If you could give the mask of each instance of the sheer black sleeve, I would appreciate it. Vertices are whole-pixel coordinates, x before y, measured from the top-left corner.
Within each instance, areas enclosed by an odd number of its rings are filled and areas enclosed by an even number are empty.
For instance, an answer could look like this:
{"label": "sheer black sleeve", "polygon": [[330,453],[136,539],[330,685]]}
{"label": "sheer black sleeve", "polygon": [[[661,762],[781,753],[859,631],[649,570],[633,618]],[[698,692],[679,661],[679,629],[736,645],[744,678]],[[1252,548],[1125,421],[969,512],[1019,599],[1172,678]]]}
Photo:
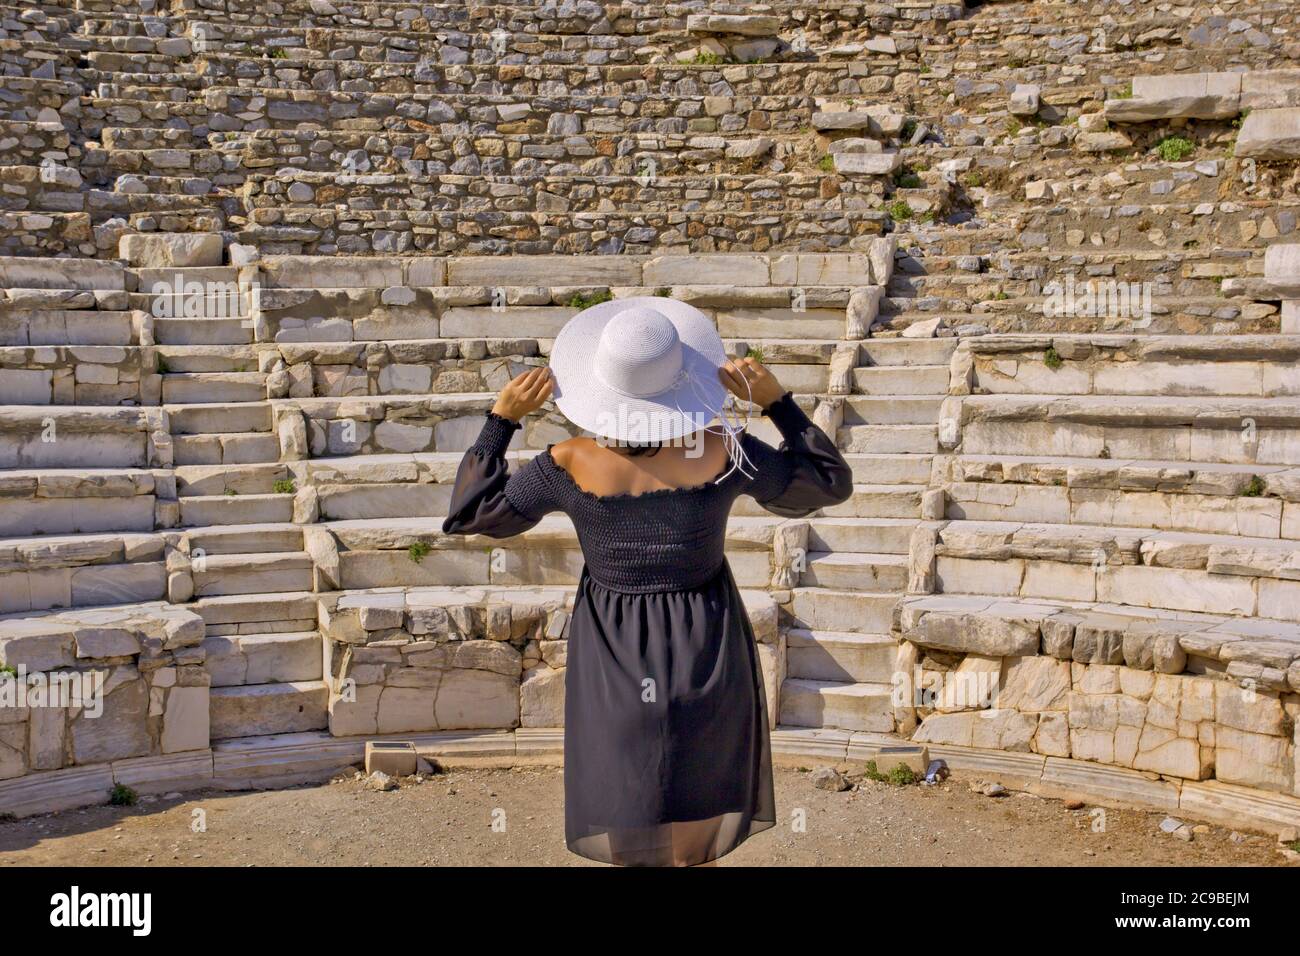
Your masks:
{"label": "sheer black sleeve", "polygon": [[851,469],[837,448],[834,439],[813,424],[788,392],[763,412],[776,425],[784,440],[778,450],[747,434],[742,440],[744,449],[754,467],[754,473],[743,493],[751,495],[766,510],[785,517],[802,517],[820,508],[843,502],[851,496],[853,486]]}
{"label": "sheer black sleeve", "polygon": [[458,469],[448,513],[441,530],[449,534],[482,534],[490,537],[503,538],[519,534],[533,527],[548,513],[559,509],[550,495],[550,485],[541,469],[539,459],[535,457],[512,475],[508,473],[505,454],[514,432],[521,427],[518,423],[489,412],[479,437],[466,453]]}

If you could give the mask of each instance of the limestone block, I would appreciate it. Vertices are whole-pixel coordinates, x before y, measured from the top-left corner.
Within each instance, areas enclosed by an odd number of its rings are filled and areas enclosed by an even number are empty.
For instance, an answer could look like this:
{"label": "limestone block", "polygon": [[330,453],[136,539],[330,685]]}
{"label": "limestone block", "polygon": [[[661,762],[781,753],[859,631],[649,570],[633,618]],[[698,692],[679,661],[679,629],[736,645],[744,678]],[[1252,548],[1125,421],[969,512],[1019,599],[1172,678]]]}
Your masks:
{"label": "limestone block", "polygon": [[1242,125],[1236,141],[1235,155],[1240,158],[1252,158],[1266,160],[1286,160],[1300,158],[1300,107],[1276,109],[1255,109],[1248,115]]}
{"label": "limestone block", "polygon": [[1071,671],[1069,663],[1046,656],[1011,657],[1007,659],[1005,674],[994,705],[997,709],[1027,712],[1065,712],[1071,685]]}
{"label": "limestone block", "polygon": [[1108,119],[1121,122],[1142,122],[1179,117],[1206,119],[1229,119],[1240,113],[1241,73],[1201,73],[1195,74],[1155,75],[1135,76],[1132,81],[1132,98],[1106,100],[1105,114]]}
{"label": "limestone block", "polygon": [[161,749],[164,754],[192,750],[206,749],[209,745],[209,689],[205,686],[172,687],[167,693],[161,740]]}
{"label": "limestone block", "polygon": [[101,713],[96,716],[88,707],[72,720],[71,728],[74,763],[88,764],[146,755],[150,752],[151,745],[147,724],[149,704],[147,684],[133,668],[118,668],[106,678]]}
{"label": "limestone block", "polygon": [[934,709],[941,713],[988,709],[997,697],[1002,677],[1002,658],[973,654],[967,654],[957,668],[942,674],[942,683],[934,703]]}
{"label": "limestone block", "polygon": [[1039,716],[1038,728],[1031,743],[1032,752],[1048,756],[1067,757],[1071,756],[1068,718],[1067,714],[1058,712],[1041,712]]}
{"label": "limestone block", "polygon": [[281,733],[296,733],[321,729],[327,725],[326,711],[329,693],[324,682],[293,682],[239,687],[213,688],[209,691],[210,709],[210,734],[212,739],[219,739]]}
{"label": "limestone block", "polygon": [[16,778],[24,775],[28,769],[26,757],[27,729],[25,724],[13,723],[11,724],[0,724],[0,780]]}
{"label": "limestone block", "polygon": [[926,717],[912,737],[912,741],[1028,753],[1038,725],[1037,715],[1019,713],[1015,711],[987,710],[947,714],[934,713]]}
{"label": "limestone block", "polygon": [[[439,729],[511,728],[518,725],[520,711],[519,678],[477,669],[453,669],[445,672],[439,685],[434,703],[434,715]],[[384,716],[381,707],[381,724]]]}
{"label": "limestone block", "polygon": [[902,165],[902,157],[898,152],[866,153],[838,152],[833,155],[834,171],[843,175],[890,175]]}
{"label": "limestone block", "polygon": [[733,34],[746,36],[769,37],[776,37],[781,26],[781,20],[778,16],[765,15],[712,14],[692,14],[687,16],[687,31],[692,33]]}
{"label": "limestone block", "polygon": [[1214,777],[1222,782],[1269,790],[1292,793],[1295,781],[1295,748],[1290,738],[1250,732],[1230,727],[1218,726],[1215,733],[1214,762]]}
{"label": "limestone block", "polygon": [[905,634],[906,638],[924,647],[980,654],[992,657],[1023,656],[1037,654],[1040,638],[1039,622],[1031,619],[1018,619],[969,614],[930,613],[923,617],[916,628]]}
{"label": "limestone block", "polygon": [[1041,100],[1041,88],[1035,84],[1018,84],[1013,88],[1010,98],[1008,109],[1012,115],[1021,116],[1034,116],[1039,111]]}
{"label": "limestone block", "polygon": [[565,686],[564,671],[543,665],[525,671],[520,686],[520,725],[526,727],[563,727]]}
{"label": "limestone block", "polygon": [[68,726],[66,709],[46,706],[29,708],[27,755],[31,770],[54,770],[64,766]]}
{"label": "limestone block", "polygon": [[119,244],[119,256],[136,268],[203,267],[222,265],[223,245],[222,236],[217,233],[154,233],[123,235]]}
{"label": "limestone block", "polygon": [[648,287],[682,285],[763,286],[769,283],[769,265],[766,255],[699,255],[663,256],[650,259],[644,265],[642,282]]}

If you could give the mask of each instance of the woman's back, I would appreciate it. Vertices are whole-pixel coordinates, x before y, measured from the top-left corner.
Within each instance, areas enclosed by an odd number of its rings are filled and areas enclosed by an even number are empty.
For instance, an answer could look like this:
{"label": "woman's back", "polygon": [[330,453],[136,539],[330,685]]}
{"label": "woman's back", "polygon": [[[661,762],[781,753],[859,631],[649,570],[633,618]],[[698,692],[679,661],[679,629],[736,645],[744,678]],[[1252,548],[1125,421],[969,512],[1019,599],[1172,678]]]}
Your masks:
{"label": "woman's back", "polygon": [[720,477],[728,466],[727,454],[721,437],[708,431],[689,436],[689,442],[636,450],[611,447],[587,437],[572,438],[553,446],[550,450],[554,462],[569,475],[580,489],[598,496],[638,495],[649,492],[688,488],[706,483]]}

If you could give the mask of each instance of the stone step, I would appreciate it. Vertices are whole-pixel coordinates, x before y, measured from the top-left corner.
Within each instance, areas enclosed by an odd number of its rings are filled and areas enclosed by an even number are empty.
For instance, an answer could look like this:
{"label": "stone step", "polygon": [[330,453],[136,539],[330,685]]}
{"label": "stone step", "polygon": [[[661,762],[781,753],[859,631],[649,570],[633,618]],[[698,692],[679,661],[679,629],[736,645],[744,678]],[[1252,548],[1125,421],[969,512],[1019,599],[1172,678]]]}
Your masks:
{"label": "stone step", "polygon": [[949,385],[950,371],[947,365],[910,365],[906,366],[878,366],[860,367],[853,369],[854,390],[862,394],[875,396],[910,395],[947,395]]}
{"label": "stone step", "polygon": [[909,551],[911,534],[916,525],[915,517],[897,518],[817,517],[808,519],[809,528],[808,547],[811,552],[834,552],[842,554],[881,554],[905,558]]}
{"label": "stone step", "polygon": [[200,526],[279,523],[292,521],[294,495],[282,493],[267,494],[229,494],[205,496],[187,496],[179,499],[182,526]]}
{"label": "stone step", "polygon": [[212,680],[212,687],[225,687],[319,681],[323,680],[324,640],[318,631],[206,637],[201,645],[206,655],[204,665]]}
{"label": "stone step", "polygon": [[184,533],[192,554],[197,550],[210,554],[250,554],[262,552],[297,552],[303,550],[303,526],[285,522],[261,524],[227,525],[188,528]]}
{"label": "stone step", "polygon": [[832,517],[885,518],[918,518],[924,487],[915,485],[855,485],[851,496],[846,502],[821,509],[824,515]]}
{"label": "stone step", "polygon": [[85,345],[122,346],[134,344],[138,341],[135,331],[132,313],[124,311],[87,309],[73,310],[45,309],[39,311],[19,312],[0,312],[0,346],[36,346]]}
{"label": "stone step", "polygon": [[931,425],[937,423],[941,406],[946,397],[909,395],[865,396],[852,395],[844,399],[844,424],[849,427],[863,425]]}
{"label": "stone step", "polygon": [[257,368],[258,360],[255,347],[226,345],[206,346],[158,345],[155,349],[159,362],[159,371],[166,373],[192,373],[247,372]]}
{"label": "stone step", "polygon": [[196,567],[192,571],[195,597],[205,597],[239,594],[253,594],[302,591],[313,587],[313,561],[306,552],[266,552],[251,554],[223,554],[207,555],[202,570]]}
{"label": "stone step", "polygon": [[1192,671],[1252,680],[1249,686],[1276,691],[1293,689],[1284,676],[1300,657],[1300,620],[1234,616],[1219,609],[1208,612],[1162,609],[1116,603],[1039,598],[1029,599],[974,593],[908,596],[899,607],[899,634],[922,647],[959,653],[1032,655],[1037,654],[1088,664],[1124,664],[1135,669],[1170,674]]}
{"label": "stone step", "polygon": [[1038,523],[950,521],[938,530],[933,571],[937,588],[946,593],[997,594],[1028,600],[1039,598],[1108,603],[1176,612],[1213,612],[1300,621],[1300,588],[1287,569],[1297,560],[1298,543],[1292,540],[1138,529]]}
{"label": "stone step", "polygon": [[918,339],[898,338],[872,338],[864,340],[859,345],[860,357],[859,366],[926,366],[947,365],[959,341],[955,338]]}
{"label": "stone step", "polygon": [[240,465],[191,465],[179,466],[174,469],[177,493],[179,497],[202,496],[221,496],[234,491],[237,495],[274,494],[276,482],[294,481],[293,475],[287,464],[274,462]]}
{"label": "stone step", "polygon": [[920,424],[904,425],[847,425],[838,429],[836,437],[838,446],[844,453],[905,454],[927,455],[938,451],[938,425]]}
{"label": "stone step", "polygon": [[791,628],[786,633],[787,662],[786,671],[788,677],[818,681],[892,683],[896,666],[898,643],[890,634],[879,635]]}
{"label": "stone step", "polygon": [[870,732],[889,733],[894,730],[893,709],[891,698],[892,689],[890,684],[811,680],[788,676],[781,684],[779,720],[781,724],[796,727],[819,727]]}
{"label": "stone step", "polygon": [[200,597],[187,607],[204,618],[207,636],[279,632],[310,631],[318,626],[317,596],[309,590],[296,592],[243,594]]}
{"label": "stone step", "polygon": [[923,485],[929,482],[933,456],[926,454],[875,454],[847,453],[843,456],[852,469],[854,484],[914,484]]}
{"label": "stone step", "polygon": [[801,577],[801,585],[844,590],[857,590],[873,592],[901,591],[907,587],[908,561],[906,555],[885,553],[855,552],[850,553],[810,552],[807,556],[807,565]]}
{"label": "stone step", "polygon": [[259,372],[206,372],[198,373],[179,372],[163,374],[162,387],[163,403],[202,403],[213,404],[257,402],[266,399],[266,376]]}
{"label": "stone step", "polygon": [[267,431],[215,434],[179,435],[173,436],[173,454],[175,464],[179,466],[218,465],[244,465],[279,462],[281,449],[277,434]]}
{"label": "stone step", "polygon": [[888,633],[891,627],[893,612],[900,595],[800,587],[793,590],[791,611],[798,626],[814,630],[827,630],[874,634]]}
{"label": "stone step", "polygon": [[323,680],[315,680],[212,688],[210,692],[210,737],[214,740],[321,730],[327,726],[328,686]]}
{"label": "stone step", "polygon": [[246,345],[254,341],[254,332],[249,320],[238,318],[218,318],[206,319],[187,318],[183,319],[154,319],[155,341],[165,345]]}
{"label": "stone step", "polygon": [[241,432],[270,432],[272,425],[272,406],[264,401],[251,401],[241,403],[229,402],[216,406],[209,404],[168,404],[164,406],[169,418],[173,436],[190,435],[217,435]]}
{"label": "stone step", "polygon": [[[1023,454],[1035,449],[1049,455],[1068,454],[1101,458],[1178,459],[1240,463],[1284,464],[1300,460],[1295,450],[1300,439],[1300,398],[1248,398],[1123,396],[973,395],[962,399],[962,452],[973,454]],[[1246,422],[1254,433],[1254,441],[1243,440]]]}

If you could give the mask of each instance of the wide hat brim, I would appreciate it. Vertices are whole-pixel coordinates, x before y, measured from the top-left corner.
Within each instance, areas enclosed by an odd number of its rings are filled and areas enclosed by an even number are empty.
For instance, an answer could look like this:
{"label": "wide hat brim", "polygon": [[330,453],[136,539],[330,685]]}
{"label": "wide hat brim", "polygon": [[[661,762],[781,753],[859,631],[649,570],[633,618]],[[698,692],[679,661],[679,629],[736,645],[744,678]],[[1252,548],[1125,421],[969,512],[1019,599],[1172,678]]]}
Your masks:
{"label": "wide hat brim", "polygon": [[[727,359],[720,336],[707,316],[690,305],[665,297],[635,297],[607,301],[587,308],[569,320],[554,341],[550,362],[555,381],[553,396],[559,410],[577,426],[597,436],[623,442],[665,442],[699,431],[718,416],[727,394],[717,372]],[[647,308],[659,312],[672,321],[682,345],[683,373],[670,389],[651,396],[630,396],[604,385],[595,367],[598,345],[606,325],[616,314],[631,308]]]}

